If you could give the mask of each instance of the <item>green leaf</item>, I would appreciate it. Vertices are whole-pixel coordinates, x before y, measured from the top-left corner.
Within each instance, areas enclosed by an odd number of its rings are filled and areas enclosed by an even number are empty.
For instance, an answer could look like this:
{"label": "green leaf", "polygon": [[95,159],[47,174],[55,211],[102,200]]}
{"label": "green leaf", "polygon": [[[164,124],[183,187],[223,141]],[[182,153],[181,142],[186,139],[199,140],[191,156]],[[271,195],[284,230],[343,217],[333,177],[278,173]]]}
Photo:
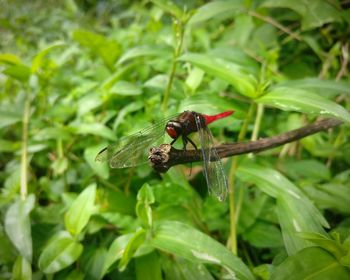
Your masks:
{"label": "green leaf", "polygon": [[163,58],[172,56],[171,55],[171,49],[162,47],[154,46],[137,46],[137,47],[130,49],[123,54],[119,59],[117,64],[121,64],[128,60],[140,57],[149,57],[147,56],[156,57],[163,57]]}
{"label": "green leaf", "polygon": [[103,145],[99,145],[95,146],[87,147],[84,152],[84,157],[86,161],[95,173],[99,176],[104,179],[108,179],[109,175],[109,171],[108,164],[107,162],[103,162],[103,163],[95,161],[96,156],[101,149],[105,147],[104,143]]}
{"label": "green leaf", "polygon": [[32,245],[31,226],[30,219],[29,215],[34,207],[35,201],[35,196],[31,193],[24,201],[19,199],[10,206],[7,211],[5,215],[5,230],[13,244],[19,252],[22,257],[26,258],[30,263],[32,260]]}
{"label": "green leaf", "polygon": [[220,265],[228,271],[231,277],[239,279],[254,279],[253,275],[241,260],[221,244],[207,235],[188,225],[179,222],[171,221],[164,221],[158,223],[154,228],[151,244],[158,249],[187,259],[194,262],[208,263]]}
{"label": "green leaf", "polygon": [[75,236],[79,234],[87,224],[91,216],[95,211],[94,203],[96,194],[96,184],[91,184],[82,192],[79,195],[73,202],[69,209],[66,213],[64,218],[65,222],[65,227],[71,234]]}
{"label": "green leaf", "polygon": [[32,278],[32,271],[30,262],[25,258],[21,256],[18,256],[14,265],[12,273],[12,278],[10,279],[17,280],[31,280]]}
{"label": "green leaf", "polygon": [[136,212],[138,217],[146,228],[152,226],[152,210],[150,205],[154,203],[155,199],[152,188],[151,188],[147,183],[142,186],[137,195],[137,199],[138,201],[136,207]]}
{"label": "green leaf", "polygon": [[302,17],[302,29],[306,30],[318,27],[330,22],[337,21],[341,20],[340,8],[338,3],[334,1],[331,2],[320,0],[292,1],[293,0],[268,0],[263,2],[263,7],[278,7],[289,8],[299,13]]}
{"label": "green leaf", "polygon": [[238,13],[242,12],[244,8],[243,1],[214,1],[201,6],[200,7],[192,17],[189,21],[189,25],[200,23],[208,20],[212,18],[215,18],[224,19],[226,14],[232,18],[233,17]]}
{"label": "green leaf", "polygon": [[206,54],[188,53],[180,57],[179,60],[189,62],[205,71],[207,73],[214,76],[224,80],[228,82],[235,87],[235,89],[241,94],[253,98],[257,97],[259,93],[257,89],[258,83],[256,79],[253,74],[249,73],[247,69],[238,64],[231,62],[225,60],[221,58],[215,57]]}
{"label": "green leaf", "polygon": [[49,274],[54,273],[59,271],[71,265],[78,259],[81,254],[83,250],[83,246],[72,238],[68,232],[62,231],[53,237],[44,249],[39,258],[39,267],[42,272]]}
{"label": "green leaf", "polygon": [[302,238],[296,236],[295,232],[317,232],[322,234],[326,234],[322,227],[329,227],[327,222],[319,211],[303,193],[291,182],[281,174],[275,170],[247,162],[240,165],[237,171],[237,175],[239,179],[249,184],[253,183],[260,189],[267,194],[277,199],[277,212],[282,231],[284,242],[288,253],[293,254],[302,248],[310,246],[311,243],[301,239]]}
{"label": "green leaf", "polygon": [[185,15],[184,14],[180,8],[170,0],[151,0],[151,2],[152,2],[158,6],[163,10],[168,13],[169,13],[174,16],[178,19],[183,19],[181,18]]}
{"label": "green leaf", "polygon": [[302,250],[293,256],[288,257],[284,262],[274,269],[270,279],[273,280],[286,279],[290,280],[311,279],[330,279],[345,280],[350,278],[350,271],[338,263],[336,259],[330,254],[324,250],[316,247],[310,247]]}
{"label": "green leaf", "polygon": [[260,98],[256,99],[256,102],[268,105],[279,108],[286,111],[295,111],[302,112],[308,114],[319,115],[332,116],[350,123],[350,113],[341,106],[336,103],[314,93],[309,91],[296,88],[282,87],[278,87],[273,89],[269,92]]}
{"label": "green leaf", "polygon": [[318,233],[310,232],[302,232],[297,235],[304,239],[310,241],[316,245],[320,246],[322,248],[330,253],[336,258],[339,260],[346,254],[346,250],[337,242],[324,235]]}
{"label": "green leaf", "polygon": [[110,93],[111,93],[123,96],[130,96],[141,95],[142,93],[142,92],[141,88],[131,83],[124,81],[118,81],[109,89]]}
{"label": "green leaf", "polygon": [[120,271],[124,271],[126,267],[137,250],[145,241],[146,237],[146,231],[143,229],[141,229],[135,233],[134,234],[131,238],[126,246],[119,264],[118,267]]}
{"label": "green leaf", "polygon": [[69,127],[73,129],[73,131],[77,134],[90,134],[100,136],[107,139],[108,139],[116,142],[117,138],[115,135],[112,130],[102,124],[98,123],[83,123],[79,124],[71,124]]}
{"label": "green leaf", "polygon": [[350,83],[346,81],[323,80],[316,78],[305,78],[307,79],[291,80],[285,81],[277,84],[279,85],[277,86],[302,89],[312,91],[325,96],[334,96],[342,94],[350,95]]}
{"label": "green leaf", "polygon": [[31,72],[30,68],[24,65],[20,64],[16,64],[8,67],[3,71],[4,74],[18,80],[22,82],[27,82],[30,76]]}
{"label": "green leaf", "polygon": [[282,236],[280,231],[275,225],[260,221],[258,221],[250,228],[243,234],[243,238],[247,241],[254,246],[258,248],[265,248],[282,247],[283,243]]}
{"label": "green leaf", "polygon": [[0,63],[12,65],[19,64],[21,63],[21,61],[19,57],[11,53],[1,53],[0,56]]}
{"label": "green leaf", "polygon": [[118,260],[122,257],[126,247],[129,242],[133,236],[133,235],[134,234],[130,233],[118,237],[113,241],[108,250],[107,254],[105,258],[105,261],[102,272],[102,276],[106,274],[111,266]]}
{"label": "green leaf", "polygon": [[114,69],[114,64],[116,60],[120,54],[120,47],[119,43],[114,40],[111,40],[102,35],[92,32],[78,29],[73,32],[73,39],[82,45],[82,46],[87,47],[93,52],[99,55],[107,66],[111,69]]}
{"label": "green leaf", "polygon": [[37,73],[40,68],[43,67],[45,59],[46,56],[53,50],[60,47],[65,46],[65,43],[61,42],[57,42],[50,45],[44,49],[37,53],[32,62],[31,68],[31,72],[33,73]]}
{"label": "green leaf", "polygon": [[162,280],[162,273],[159,258],[159,256],[154,252],[151,253],[137,258],[135,258],[136,275],[136,279],[141,280]]}

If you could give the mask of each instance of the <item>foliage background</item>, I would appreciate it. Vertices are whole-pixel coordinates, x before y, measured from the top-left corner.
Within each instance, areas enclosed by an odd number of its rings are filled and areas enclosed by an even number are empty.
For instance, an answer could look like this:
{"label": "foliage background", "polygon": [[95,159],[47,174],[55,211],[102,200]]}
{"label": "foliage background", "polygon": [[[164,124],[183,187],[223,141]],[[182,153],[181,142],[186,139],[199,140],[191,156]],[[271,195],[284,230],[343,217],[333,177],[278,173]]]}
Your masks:
{"label": "foliage background", "polygon": [[236,111],[234,116],[213,124],[211,128],[218,142],[247,141],[275,135],[296,128],[321,117],[330,116],[349,122],[349,80],[348,67],[350,24],[349,2],[345,0],[212,1],[97,1],[68,0],[64,1],[1,1],[0,108],[0,221],[0,279],[7,279],[87,279],[306,279],[349,279],[350,187],[349,178],[350,136],[347,124],[256,155],[245,155],[225,160],[231,193],[223,204],[208,194],[199,164],[194,166],[190,177],[188,167],[176,167],[160,177],[148,165],[122,170],[109,170],[108,166],[94,162],[94,157],[101,148],[123,136],[139,130],[154,120],[186,109],[206,113],[213,113],[231,109]]}

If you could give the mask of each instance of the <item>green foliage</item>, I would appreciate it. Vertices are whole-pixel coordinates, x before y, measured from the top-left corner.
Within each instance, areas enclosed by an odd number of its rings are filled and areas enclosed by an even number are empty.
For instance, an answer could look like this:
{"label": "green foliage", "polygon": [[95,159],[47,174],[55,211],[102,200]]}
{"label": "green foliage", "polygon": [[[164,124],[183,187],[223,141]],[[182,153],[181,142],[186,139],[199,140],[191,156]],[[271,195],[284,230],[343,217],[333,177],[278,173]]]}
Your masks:
{"label": "green foliage", "polygon": [[[17,1],[8,1],[1,10],[0,75],[0,279],[318,279],[350,279],[350,134],[348,129],[350,120],[349,43],[349,4],[345,1],[300,0],[204,1],[172,1],[168,0],[136,1]],[[174,167],[160,177],[147,164],[125,169],[110,169],[107,164],[94,161],[97,153],[108,144],[144,128],[155,121],[191,109],[206,114],[235,109],[234,116],[209,125],[217,142],[247,141],[276,135],[324,117],[331,117],[344,121],[343,125],[256,155],[243,155],[223,161],[232,191],[224,203],[208,195],[200,164],[184,167]]]}

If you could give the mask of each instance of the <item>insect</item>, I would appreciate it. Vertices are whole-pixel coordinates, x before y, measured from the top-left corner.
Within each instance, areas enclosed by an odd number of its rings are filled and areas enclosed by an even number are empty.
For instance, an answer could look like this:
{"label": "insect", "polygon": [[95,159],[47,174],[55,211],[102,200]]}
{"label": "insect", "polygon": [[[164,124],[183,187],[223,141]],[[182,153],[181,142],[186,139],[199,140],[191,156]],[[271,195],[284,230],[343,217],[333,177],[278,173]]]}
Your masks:
{"label": "insect", "polygon": [[132,135],[122,138],[117,142],[101,150],[96,157],[96,161],[108,161],[111,168],[125,168],[139,165],[148,161],[148,153],[150,146],[162,137],[166,133],[173,139],[170,145],[173,145],[181,137],[184,144],[183,148],[186,149],[188,142],[197,150],[196,144],[187,136],[194,132],[198,132],[200,141],[200,148],[202,153],[203,163],[203,169],[208,187],[209,193],[214,195],[221,201],[225,200],[227,193],[227,179],[219,156],[214,146],[213,137],[208,125],[217,120],[227,117],[233,113],[233,111],[228,111],[213,115],[207,115],[191,111],[185,111],[177,116],[168,118],[146,128]]}

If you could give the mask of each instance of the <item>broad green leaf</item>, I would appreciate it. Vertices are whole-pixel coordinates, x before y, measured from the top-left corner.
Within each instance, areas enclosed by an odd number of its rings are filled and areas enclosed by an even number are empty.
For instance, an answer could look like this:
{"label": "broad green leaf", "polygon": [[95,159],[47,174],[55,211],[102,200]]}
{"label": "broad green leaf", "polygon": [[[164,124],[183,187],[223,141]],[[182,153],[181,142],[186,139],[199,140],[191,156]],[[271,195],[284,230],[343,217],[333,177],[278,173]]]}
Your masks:
{"label": "broad green leaf", "polygon": [[37,53],[32,62],[31,68],[31,72],[33,73],[37,73],[40,68],[42,67],[46,56],[53,50],[57,48],[65,46],[65,43],[61,42],[57,42],[50,45],[44,49]]}
{"label": "broad green leaf", "polygon": [[287,258],[284,262],[274,269],[271,276],[271,280],[275,280],[286,279],[290,280],[311,279],[330,279],[345,280],[350,278],[350,271],[346,268],[341,265],[333,256],[324,250],[320,248],[315,247],[311,247],[302,250],[295,255]]}
{"label": "broad green leaf", "polygon": [[78,124],[71,124],[69,127],[77,134],[90,134],[100,136],[109,140],[116,141],[117,137],[115,135],[112,130],[111,130],[107,127],[99,123],[82,123]]}
{"label": "broad green leaf", "polygon": [[159,257],[155,252],[150,252],[152,253],[136,258],[135,259],[136,275],[136,279],[141,280],[162,280],[162,274],[160,262]]}
{"label": "broad green leaf", "polygon": [[318,210],[304,194],[291,182],[280,173],[272,169],[250,163],[245,163],[240,165],[237,171],[237,175],[239,179],[247,183],[253,183],[260,189],[267,194],[277,199],[277,212],[281,226],[285,245],[288,253],[292,254],[296,253],[299,249],[310,246],[310,242],[305,241],[295,235],[296,232],[317,232],[322,234],[326,234],[322,227],[329,227],[327,222]]}
{"label": "broad green leaf", "polygon": [[134,234],[131,238],[126,246],[119,264],[118,267],[120,271],[124,271],[126,267],[135,253],[138,249],[145,241],[146,237],[146,233],[144,229],[141,229],[134,233]]}
{"label": "broad green leaf", "polygon": [[16,64],[20,64],[21,62],[20,58],[14,54],[10,53],[0,53],[0,63],[13,65]]}
{"label": "broad green leaf", "polygon": [[0,139],[0,152],[12,152],[20,150],[21,144],[21,142],[11,141],[6,140],[2,139]]}
{"label": "broad green leaf", "polygon": [[103,162],[103,163],[95,161],[96,156],[100,150],[106,146],[104,145],[99,145],[95,146],[87,147],[84,152],[84,157],[86,161],[95,173],[104,179],[108,179],[109,175],[109,170],[107,162]]}
{"label": "broad green leaf", "polygon": [[120,123],[122,123],[126,116],[127,115],[130,113],[140,110],[144,105],[144,103],[140,101],[134,101],[136,102],[132,102],[122,108],[118,113],[117,119],[116,117],[113,124],[113,131],[117,131],[117,129]]}
{"label": "broad green leaf", "polygon": [[79,116],[83,116],[85,114],[90,112],[94,109],[102,105],[103,101],[101,96],[97,92],[93,92],[89,94],[88,94],[81,98],[79,100],[77,106],[78,104],[78,114]]}
{"label": "broad green leaf", "polygon": [[188,53],[181,56],[178,60],[189,62],[205,71],[206,73],[214,76],[224,80],[228,82],[235,87],[236,90],[241,94],[251,98],[255,98],[259,95],[258,88],[257,90],[258,84],[257,80],[252,74],[247,71],[247,69],[238,64],[231,62],[225,60],[221,58],[215,57],[205,54],[192,53]]}
{"label": "broad green leaf", "polygon": [[191,18],[189,21],[189,25],[195,24],[206,21],[212,18],[217,18],[221,19],[225,18],[225,14],[227,16],[233,17],[238,13],[242,12],[244,8],[243,1],[237,0],[239,1],[214,1],[201,6]]}
{"label": "broad green leaf", "polygon": [[52,169],[54,173],[54,176],[57,176],[62,174],[67,170],[69,163],[67,158],[65,157],[62,157],[55,159],[50,166]]}
{"label": "broad green leaf", "polygon": [[94,245],[89,245],[91,246],[85,246],[84,251],[79,260],[79,262],[81,269],[85,274],[86,275],[88,275],[88,279],[102,279],[103,267],[107,254],[107,249],[104,247],[98,247]]}
{"label": "broad green leaf", "polygon": [[316,205],[322,209],[333,209],[338,211],[341,213],[350,214],[350,188],[342,184],[332,183],[322,184],[305,185],[304,190],[309,196],[314,202],[315,200]]}
{"label": "broad green leaf", "polygon": [[129,242],[133,236],[133,235],[134,234],[130,233],[117,237],[110,246],[107,253],[105,260],[105,262],[103,266],[102,275],[105,275],[113,264],[122,257],[126,247]]}
{"label": "broad green leaf", "polygon": [[44,141],[54,139],[54,140],[58,139],[67,140],[71,139],[72,135],[70,134],[72,134],[69,128],[67,127],[47,127],[37,131],[37,132],[34,136],[33,134],[33,139],[37,141]]}
{"label": "broad green leaf", "polygon": [[83,250],[83,245],[77,242],[72,238],[68,232],[62,231],[53,237],[44,249],[39,258],[39,267],[42,272],[49,274],[54,273],[59,271],[69,266],[75,262],[79,257]]}
{"label": "broad green leaf", "polygon": [[22,82],[27,82],[30,76],[31,72],[30,68],[24,65],[20,64],[15,64],[17,65],[12,65],[6,68],[3,72],[5,74],[8,76],[9,76]]}
{"label": "broad green leaf", "polygon": [[117,95],[126,96],[130,96],[141,95],[142,93],[142,92],[141,88],[134,84],[124,81],[117,81],[109,90],[109,92]]}
{"label": "broad green leaf", "polygon": [[151,0],[151,2],[152,2],[158,6],[163,10],[168,13],[169,13],[174,16],[178,19],[182,19],[182,18],[184,15],[183,11],[172,1],[170,0]]}
{"label": "broad green leaf", "polygon": [[5,230],[13,244],[19,252],[22,257],[26,258],[30,263],[32,260],[32,245],[31,226],[30,219],[29,215],[34,207],[35,201],[35,197],[32,193],[23,201],[18,198],[8,209],[5,215]]}
{"label": "broad green leaf", "polygon": [[296,88],[284,87],[276,87],[269,92],[264,95],[256,100],[256,102],[268,105],[279,108],[286,111],[295,111],[302,112],[307,114],[327,116],[332,116],[350,123],[350,113],[341,106],[336,103],[329,100],[310,91],[300,89]]}
{"label": "broad green leaf", "polygon": [[350,95],[350,83],[346,81],[323,80],[316,78],[305,78],[307,79],[291,80],[285,81],[277,84],[277,86],[302,89],[312,91],[325,96],[334,96],[342,94]]}
{"label": "broad green leaf", "polygon": [[138,217],[146,228],[151,227],[152,225],[152,210],[150,205],[154,203],[155,199],[152,188],[151,188],[147,183],[142,186],[137,195],[137,199],[138,201],[136,205],[136,212]]}
{"label": "broad green leaf", "polygon": [[282,165],[282,169],[284,173],[286,173],[290,177],[294,179],[304,179],[311,180],[315,181],[330,180],[331,176],[330,171],[325,164],[320,161],[309,159],[311,160],[301,160],[297,161],[293,160],[289,161],[285,161]]}
{"label": "broad green leaf", "polygon": [[209,263],[219,265],[223,267],[227,270],[231,277],[239,279],[254,279],[253,275],[241,260],[221,244],[207,235],[188,225],[179,222],[171,221],[158,222],[154,229],[151,244],[155,247],[168,253],[180,256],[194,262]]}
{"label": "broad green leaf", "polygon": [[340,21],[341,17],[339,4],[334,1],[330,2],[321,0],[292,1],[290,0],[267,0],[263,2],[263,7],[278,7],[289,8],[295,11],[301,15],[302,19],[302,29],[306,30],[314,28],[319,27],[327,23],[335,21]]}
{"label": "broad green leaf", "polygon": [[[197,280],[199,276],[201,280],[215,280],[204,264],[199,263],[195,263],[181,257],[173,256],[171,258],[165,257],[161,255],[162,270],[164,271],[165,277],[166,279],[170,278],[174,280],[181,280],[185,279],[190,280]],[[228,275],[227,279],[233,279],[235,278],[230,278],[230,275]],[[227,278],[223,277],[219,279],[225,279]]]}
{"label": "broad green leaf", "polygon": [[93,52],[99,55],[107,66],[112,70],[114,63],[120,54],[120,47],[119,43],[114,40],[109,39],[102,35],[92,32],[84,30],[78,30],[73,31],[73,39],[82,45],[82,46],[87,47]]}
{"label": "broad green leaf", "polygon": [[30,262],[25,258],[21,256],[18,256],[14,265],[12,273],[12,278],[10,279],[17,280],[31,280],[32,278],[32,271]]}
{"label": "broad green leaf", "polygon": [[91,184],[82,192],[79,195],[73,202],[69,209],[66,213],[64,218],[65,222],[65,226],[68,231],[74,236],[78,235],[83,229],[87,224],[91,216],[95,211],[95,207],[94,203],[96,194],[96,184]]}
{"label": "broad green leaf", "polygon": [[283,243],[282,236],[280,231],[275,225],[260,221],[258,221],[250,228],[244,233],[243,234],[243,238],[247,241],[252,245],[258,248],[265,248],[282,247]]}
{"label": "broad green leaf", "polygon": [[318,233],[312,233],[302,232],[297,235],[304,239],[310,241],[316,245],[320,246],[322,248],[330,253],[336,258],[339,260],[346,254],[346,250],[339,243],[334,240],[333,240],[328,237]]}
{"label": "broad green leaf", "polygon": [[138,46],[136,47],[131,49],[127,51],[119,58],[118,63],[119,64],[121,64],[128,60],[140,57],[145,57],[149,56],[154,57],[170,57],[172,52],[171,53],[171,49],[163,48],[156,46]]}
{"label": "broad green leaf", "polygon": [[186,84],[192,92],[196,92],[195,91],[201,83],[203,79],[204,73],[204,71],[196,67],[194,67],[189,73],[188,77],[187,77],[185,82]]}

